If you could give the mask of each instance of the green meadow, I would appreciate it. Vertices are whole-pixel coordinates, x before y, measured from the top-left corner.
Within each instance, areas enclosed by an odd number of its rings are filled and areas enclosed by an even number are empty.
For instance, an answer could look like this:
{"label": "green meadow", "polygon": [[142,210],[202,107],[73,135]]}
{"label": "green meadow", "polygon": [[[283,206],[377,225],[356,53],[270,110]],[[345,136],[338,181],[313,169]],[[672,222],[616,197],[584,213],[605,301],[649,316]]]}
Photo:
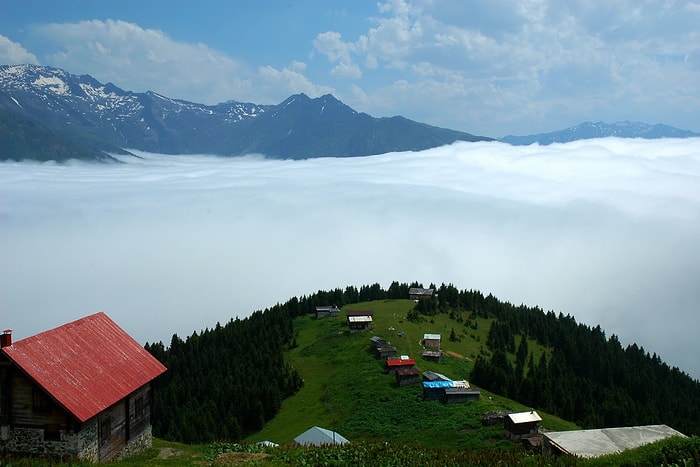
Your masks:
{"label": "green meadow", "polygon": [[[375,335],[390,341],[397,349],[397,354],[415,358],[420,371],[432,370],[444,374],[454,380],[468,380],[475,359],[484,345],[491,321],[484,319],[469,320],[467,316],[440,314],[433,317],[423,317],[417,322],[407,320],[408,313],[416,304],[411,300],[383,300],[350,305],[343,308],[339,316],[317,319],[310,314],[295,319],[296,346],[287,353],[287,360],[302,376],[305,385],[298,393],[284,401],[280,413],[246,441],[252,442],[267,440],[282,444],[292,442],[297,435],[315,425],[336,431],[352,441],[371,441],[384,440],[402,443],[418,443],[425,446],[445,448],[475,448],[479,447],[510,448],[514,443],[505,438],[500,426],[483,427],[481,421],[483,414],[489,411],[524,411],[530,408],[481,389],[481,399],[476,402],[453,404],[422,400],[422,384],[416,384],[398,387],[394,375],[384,372],[384,360],[377,358],[370,344],[370,338]],[[347,310],[372,310],[374,314],[373,330],[349,333],[344,315]],[[425,333],[441,334],[444,357],[441,363],[421,359],[421,341]],[[538,411],[543,419],[543,427],[554,430],[577,429],[576,425]],[[530,342],[530,349],[537,357],[546,350]]]}

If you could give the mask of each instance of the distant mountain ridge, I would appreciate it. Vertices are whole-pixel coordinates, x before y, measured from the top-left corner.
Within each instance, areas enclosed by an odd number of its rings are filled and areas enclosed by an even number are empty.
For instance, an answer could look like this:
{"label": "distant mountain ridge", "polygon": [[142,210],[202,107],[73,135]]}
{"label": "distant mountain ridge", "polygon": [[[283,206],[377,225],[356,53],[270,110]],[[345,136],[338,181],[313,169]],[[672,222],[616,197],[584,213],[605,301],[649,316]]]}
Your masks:
{"label": "distant mountain ridge", "polygon": [[303,94],[294,95],[277,105],[263,105],[233,101],[212,105],[205,105],[167,97],[151,91],[140,93],[125,91],[111,83],[103,84],[89,75],[74,75],[62,69],[32,65],[2,65],[0,69],[0,129],[3,135],[0,147],[0,160],[16,159],[63,160],[71,158],[98,160],[110,159],[109,154],[123,152],[123,148],[170,154],[192,154],[201,153],[231,156],[259,153],[272,158],[350,157],[401,151],[422,150],[459,141],[484,141],[492,138],[426,125],[400,117],[376,118],[357,112],[330,95],[312,99]]}
{"label": "distant mountain ridge", "polygon": [[662,124],[649,125],[645,123],[624,121],[610,124],[602,122],[584,122],[578,125],[557,131],[524,136],[509,135],[499,139],[499,141],[515,145],[528,145],[536,143],[543,145],[548,145],[554,143],[564,143],[582,139],[588,139],[610,137],[655,139],[664,138],[678,138],[699,137],[700,133],[680,129]]}
{"label": "distant mountain ridge", "polygon": [[[400,116],[377,118],[354,110],[329,94],[312,99],[304,94],[293,95],[277,105],[263,105],[230,100],[213,106],[167,97],[152,91],[141,93],[126,91],[111,83],[104,84],[89,75],[74,75],[62,69],[33,65],[0,65],[0,160],[57,160],[77,159],[114,162],[112,155],[126,153],[130,149],[169,154],[209,154],[232,156],[258,153],[270,158],[287,159],[364,156],[399,151],[418,151],[462,141],[493,141],[493,138],[423,124]],[[603,122],[586,122],[560,131],[524,136],[507,135],[497,141],[516,145],[564,143],[581,139],[609,137],[634,138],[676,138],[699,137],[699,133],[664,125],[625,121],[610,124]]]}

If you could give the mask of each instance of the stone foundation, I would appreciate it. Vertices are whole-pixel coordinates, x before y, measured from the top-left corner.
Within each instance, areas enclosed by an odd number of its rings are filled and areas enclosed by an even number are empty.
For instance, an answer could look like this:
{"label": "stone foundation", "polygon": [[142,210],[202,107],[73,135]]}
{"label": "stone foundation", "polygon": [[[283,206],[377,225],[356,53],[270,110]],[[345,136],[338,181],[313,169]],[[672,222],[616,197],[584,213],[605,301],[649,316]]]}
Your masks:
{"label": "stone foundation", "polygon": [[[78,434],[64,430],[60,430],[60,440],[55,441],[49,440],[44,440],[44,430],[40,428],[22,428],[12,427],[3,432],[7,439],[0,439],[0,452],[31,455],[35,456],[46,455],[55,456],[63,460],[71,458],[78,458],[83,461],[95,463],[99,462],[99,448],[97,440],[98,434],[97,423],[93,423],[86,426]],[[119,453],[113,460],[119,460],[127,458],[135,454],[143,452],[152,447],[152,429],[149,424],[142,432],[130,439]]]}
{"label": "stone foundation", "polygon": [[40,428],[10,428],[7,432],[8,437],[4,440],[0,440],[0,450],[4,452],[13,453],[18,453],[32,455],[47,455],[54,456],[64,459],[72,457],[76,457],[78,450],[78,436],[72,432],[61,430],[60,435],[60,440],[44,440],[44,429]]}
{"label": "stone foundation", "polygon": [[82,430],[77,435],[78,439],[76,451],[77,451],[76,456],[83,461],[95,463],[99,462],[98,430],[98,422],[95,420],[84,425]]}
{"label": "stone foundation", "polygon": [[115,460],[119,460],[124,459],[136,454],[141,453],[152,447],[152,429],[150,425],[138,435],[129,440],[124,448]]}

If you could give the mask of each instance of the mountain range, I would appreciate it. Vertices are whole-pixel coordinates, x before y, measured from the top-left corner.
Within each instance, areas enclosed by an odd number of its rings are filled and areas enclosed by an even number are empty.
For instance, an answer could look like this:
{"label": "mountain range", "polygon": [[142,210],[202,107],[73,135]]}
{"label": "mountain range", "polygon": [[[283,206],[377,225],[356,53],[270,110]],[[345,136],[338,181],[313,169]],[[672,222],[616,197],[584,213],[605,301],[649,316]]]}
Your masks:
{"label": "mountain range", "polygon": [[[420,123],[400,116],[377,118],[356,111],[329,94],[312,99],[304,94],[294,94],[276,106],[232,101],[208,105],[167,97],[151,91],[139,93],[124,90],[111,83],[104,84],[89,75],[75,75],[58,68],[24,64],[0,66],[0,160],[47,160],[64,161],[70,159],[114,161],[113,155],[125,154],[132,150],[169,154],[212,154],[226,156],[261,154],[269,158],[288,159],[365,156],[397,151],[418,151],[462,141],[491,141],[495,139]],[[527,136],[505,136],[498,141],[515,145],[544,144],[610,136],[639,138],[694,137],[700,134],[660,124],[652,125],[637,122],[599,123],[586,122],[564,130]]]}
{"label": "mountain range", "polygon": [[415,122],[402,117],[378,118],[354,110],[330,95],[312,99],[304,94],[293,95],[277,105],[263,105],[233,101],[212,105],[205,105],[167,97],[153,92],[137,93],[125,91],[110,83],[104,85],[88,75],[77,76],[60,69],[32,65],[0,66],[0,132],[2,139],[0,159],[14,159],[63,160],[72,158],[95,160],[106,160],[129,149],[169,154],[194,154],[201,153],[231,156],[259,153],[271,158],[296,159],[326,156],[335,157],[362,156],[397,151],[416,151],[460,141],[480,141],[493,139]]}
{"label": "mountain range", "polygon": [[677,138],[700,137],[700,133],[680,129],[662,124],[649,125],[645,123],[624,121],[610,124],[602,121],[598,122],[584,122],[578,125],[557,131],[524,136],[508,135],[498,140],[513,145],[528,145],[536,143],[543,145],[548,145],[554,143],[564,143],[582,139],[586,139],[610,137],[655,139],[666,138]]}

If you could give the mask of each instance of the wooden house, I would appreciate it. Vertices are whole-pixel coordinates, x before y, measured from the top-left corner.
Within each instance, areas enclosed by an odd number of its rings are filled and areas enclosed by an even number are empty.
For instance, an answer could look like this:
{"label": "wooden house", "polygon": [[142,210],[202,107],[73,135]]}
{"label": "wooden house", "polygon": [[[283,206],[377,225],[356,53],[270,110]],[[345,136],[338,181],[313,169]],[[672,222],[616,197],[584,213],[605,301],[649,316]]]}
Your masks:
{"label": "wooden house", "polygon": [[409,299],[414,300],[419,300],[428,299],[432,298],[434,293],[434,289],[430,288],[427,289],[418,287],[410,287],[409,290]]}
{"label": "wooden house", "polygon": [[432,400],[436,399],[443,400],[446,388],[452,387],[452,380],[439,380],[427,381],[423,380],[423,400]]}
{"label": "wooden house", "polygon": [[424,372],[423,391],[423,396],[424,400],[430,400],[437,399],[445,403],[458,403],[478,400],[480,396],[480,390],[471,387],[468,381],[463,380],[459,381],[448,380],[437,378],[427,381]]}
{"label": "wooden house", "polygon": [[385,347],[381,347],[376,349],[377,357],[381,358],[385,358],[393,356],[397,353],[397,348],[393,346],[389,346]]}
{"label": "wooden house", "polygon": [[441,346],[441,334],[426,333],[423,337],[422,343],[423,347],[427,350],[439,351]]}
{"label": "wooden house", "polygon": [[339,316],[340,309],[335,305],[331,306],[316,306],[316,318],[318,319],[328,317],[335,317]]}
{"label": "wooden house", "polygon": [[348,327],[351,332],[354,332],[362,330],[371,330],[373,321],[373,311],[369,310],[350,310],[346,312],[346,316]]}
{"label": "wooden house", "polygon": [[472,387],[453,387],[449,388],[445,388],[444,399],[442,400],[446,403],[464,403],[472,401],[478,401],[480,397],[480,390],[476,389]]}
{"label": "wooden house", "polygon": [[398,386],[403,386],[411,384],[415,384],[420,382],[420,371],[416,368],[402,368],[398,369],[395,373],[396,381]]}
{"label": "wooden house", "polygon": [[384,339],[378,336],[374,336],[370,338],[370,340],[372,347],[376,349],[389,346],[390,343]]}
{"label": "wooden house", "polygon": [[512,439],[519,439],[528,437],[537,434],[542,420],[535,410],[527,412],[513,413],[508,414],[504,419],[504,425],[507,435]]}
{"label": "wooden house", "polygon": [[153,380],[167,369],[106,315],[100,312],[13,343],[10,331],[4,332],[0,352],[0,451],[22,454],[48,454],[75,458],[89,462],[103,462],[121,459],[150,448],[152,441]]}
{"label": "wooden house", "polygon": [[391,357],[387,358],[386,363],[386,369],[388,373],[394,373],[400,369],[404,369],[413,368],[416,362],[415,359],[404,356],[398,357]]}
{"label": "wooden house", "polygon": [[441,351],[429,350],[424,350],[422,353],[422,357],[424,360],[433,361],[440,363],[442,362],[442,353]]}

